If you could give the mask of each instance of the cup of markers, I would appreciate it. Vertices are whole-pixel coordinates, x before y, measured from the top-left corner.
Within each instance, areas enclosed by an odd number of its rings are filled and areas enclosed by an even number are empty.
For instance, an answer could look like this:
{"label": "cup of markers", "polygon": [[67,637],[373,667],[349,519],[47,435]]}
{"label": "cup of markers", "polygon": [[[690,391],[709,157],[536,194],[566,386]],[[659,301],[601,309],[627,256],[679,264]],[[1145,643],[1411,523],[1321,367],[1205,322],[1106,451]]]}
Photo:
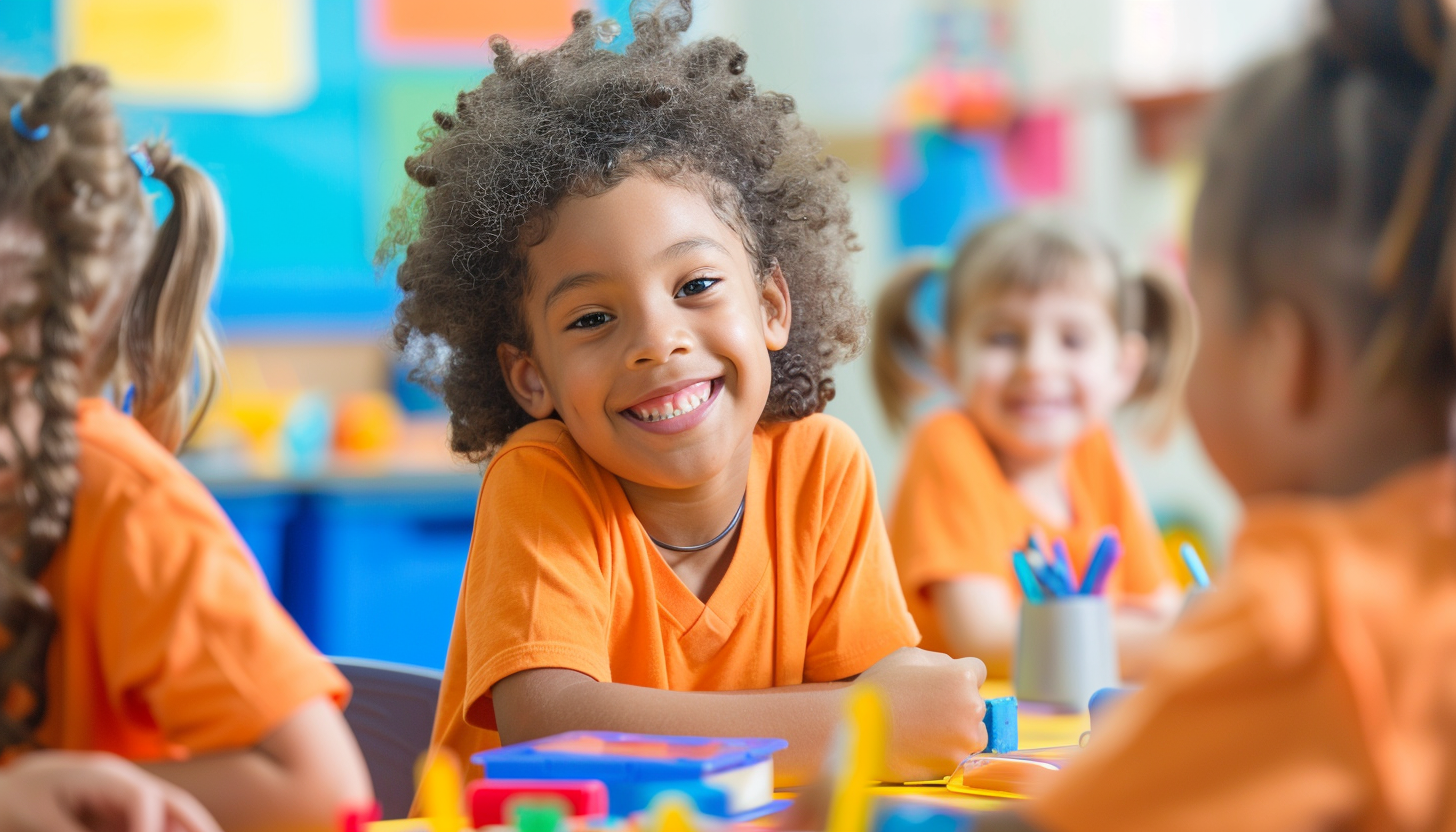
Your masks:
{"label": "cup of markers", "polygon": [[1013,680],[1018,700],[1040,702],[1074,710],[1084,709],[1092,694],[1104,688],[1120,685],[1117,650],[1111,607],[1106,596],[1107,580],[1123,554],[1116,530],[1108,530],[1100,535],[1085,573],[1079,581],[1064,543],[1057,539],[1048,554],[1033,537],[1024,551],[1013,552],[1013,566],[1026,600],[1021,606],[1017,644],[1013,664]]}

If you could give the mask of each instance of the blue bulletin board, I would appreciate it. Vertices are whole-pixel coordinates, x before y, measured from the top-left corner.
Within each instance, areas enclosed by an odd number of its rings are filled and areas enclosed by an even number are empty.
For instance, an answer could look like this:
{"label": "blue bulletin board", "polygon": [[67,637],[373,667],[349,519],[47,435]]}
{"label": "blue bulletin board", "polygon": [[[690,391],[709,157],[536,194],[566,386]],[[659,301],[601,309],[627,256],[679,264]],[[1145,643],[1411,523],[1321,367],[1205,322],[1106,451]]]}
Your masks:
{"label": "blue bulletin board", "polygon": [[[0,3],[0,70],[39,74],[79,48],[124,58],[130,44],[115,37],[123,29],[142,41],[164,30],[176,38],[167,54],[204,62],[231,49],[235,69],[217,69],[217,74],[257,74],[253,45],[235,33],[252,25],[252,37],[274,38],[278,28],[298,27],[264,50],[286,48],[289,73],[246,78],[209,96],[204,82],[168,87],[147,74],[148,66],[112,68],[129,141],[162,134],[216,180],[229,214],[230,238],[214,308],[226,329],[356,333],[377,331],[386,324],[397,295],[391,275],[379,275],[371,262],[388,211],[404,181],[402,163],[436,107],[451,106],[458,90],[475,85],[488,70],[488,48],[429,51],[380,49],[376,24],[380,0],[6,0]],[[625,1],[588,2],[605,14],[625,16]],[[235,41],[230,45],[198,44],[210,27]],[[146,45],[136,51],[155,62],[156,48]]]}

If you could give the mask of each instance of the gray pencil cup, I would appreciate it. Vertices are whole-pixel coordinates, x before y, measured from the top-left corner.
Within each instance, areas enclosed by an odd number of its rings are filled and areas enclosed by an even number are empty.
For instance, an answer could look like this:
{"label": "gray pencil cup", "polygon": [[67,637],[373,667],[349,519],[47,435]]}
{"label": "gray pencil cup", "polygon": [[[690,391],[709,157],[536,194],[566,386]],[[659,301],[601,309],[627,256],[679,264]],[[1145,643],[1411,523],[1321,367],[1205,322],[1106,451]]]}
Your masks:
{"label": "gray pencil cup", "polygon": [[1013,667],[1014,684],[1017,697],[1022,701],[1047,703],[1071,710],[1086,710],[1091,695],[1100,689],[1119,685],[1118,657],[1111,608],[1106,597],[1097,595],[1049,598],[1045,603],[1022,603],[1018,636]]}

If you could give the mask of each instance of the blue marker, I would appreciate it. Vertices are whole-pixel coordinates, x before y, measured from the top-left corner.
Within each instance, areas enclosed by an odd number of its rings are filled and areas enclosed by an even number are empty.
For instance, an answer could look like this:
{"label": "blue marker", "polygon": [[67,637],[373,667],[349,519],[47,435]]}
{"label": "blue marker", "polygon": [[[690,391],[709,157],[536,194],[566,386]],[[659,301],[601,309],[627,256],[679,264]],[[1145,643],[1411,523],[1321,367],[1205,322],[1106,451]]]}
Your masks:
{"label": "blue marker", "polygon": [[1079,583],[1066,545],[1063,539],[1058,538],[1051,543],[1055,555],[1054,564],[1060,569],[1068,587],[1073,588],[1077,587]]}
{"label": "blue marker", "polygon": [[1060,570],[1052,565],[1041,550],[1034,543],[1025,551],[1025,557],[1032,573],[1035,577],[1047,590],[1052,596],[1059,597],[1073,594],[1074,590]]}
{"label": "blue marker", "polygon": [[1196,586],[1201,589],[1207,588],[1212,584],[1205,566],[1195,548],[1189,542],[1184,542],[1180,547],[1180,554],[1183,561],[1191,575]]}
{"label": "blue marker", "polygon": [[1027,601],[1034,603],[1041,603],[1045,600],[1045,596],[1039,583],[1025,556],[1022,552],[1018,551],[1012,554],[1013,567]]}
{"label": "blue marker", "polygon": [[1105,587],[1107,577],[1121,556],[1121,546],[1115,531],[1110,530],[1102,533],[1079,588],[1079,593],[1085,595],[1101,594]]}

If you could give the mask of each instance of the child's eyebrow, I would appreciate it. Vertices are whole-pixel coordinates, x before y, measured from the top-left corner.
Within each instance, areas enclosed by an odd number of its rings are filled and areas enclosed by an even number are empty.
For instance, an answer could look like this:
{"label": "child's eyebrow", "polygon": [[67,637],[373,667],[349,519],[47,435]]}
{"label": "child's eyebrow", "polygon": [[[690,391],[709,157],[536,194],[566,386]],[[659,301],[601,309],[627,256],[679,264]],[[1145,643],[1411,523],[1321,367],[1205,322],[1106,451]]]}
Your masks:
{"label": "child's eyebrow", "polygon": [[705,237],[691,237],[675,243],[663,251],[662,258],[674,258],[702,248],[714,249],[726,256],[731,256],[730,252],[718,241]]}
{"label": "child's eyebrow", "polygon": [[558,282],[545,296],[543,307],[548,310],[557,298],[573,289],[593,283],[603,278],[602,274],[595,272],[587,272],[572,275]]}

